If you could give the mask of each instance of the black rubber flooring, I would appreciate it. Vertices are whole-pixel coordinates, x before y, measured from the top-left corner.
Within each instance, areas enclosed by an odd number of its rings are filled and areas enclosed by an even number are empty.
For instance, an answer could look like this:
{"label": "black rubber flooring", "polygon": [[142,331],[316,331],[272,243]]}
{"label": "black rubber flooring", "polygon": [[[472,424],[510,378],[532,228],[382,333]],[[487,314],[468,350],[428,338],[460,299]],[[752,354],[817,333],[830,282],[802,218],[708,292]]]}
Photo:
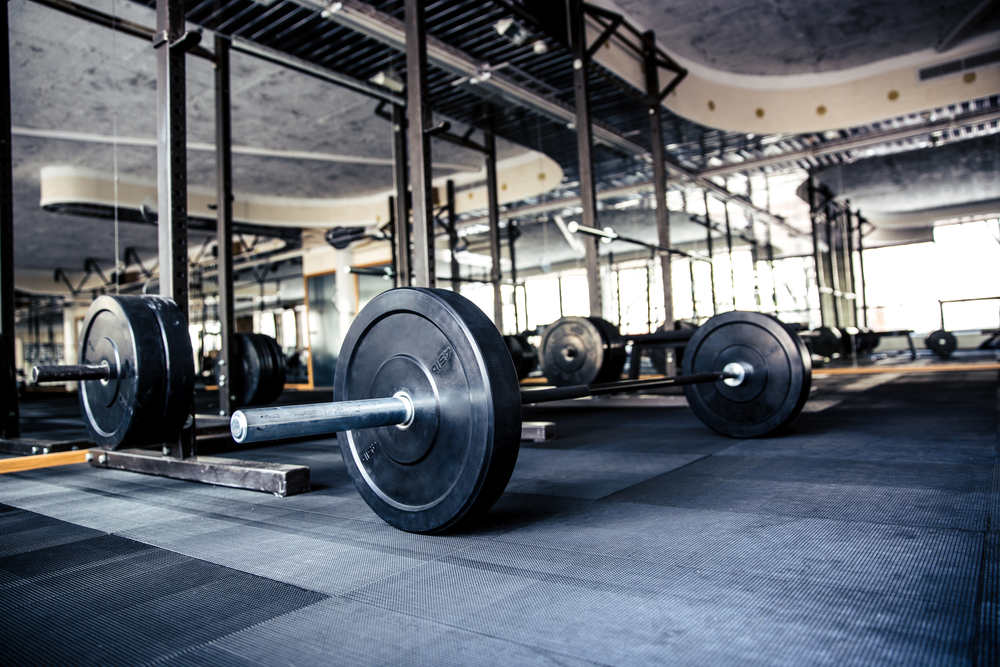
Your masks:
{"label": "black rubber flooring", "polygon": [[0,664],[337,665],[995,665],[999,662],[1000,567],[997,373],[980,373],[822,378],[805,412],[781,437],[737,442],[712,433],[684,409],[535,409],[525,419],[557,421],[559,440],[534,446],[525,442],[509,489],[480,524],[456,535],[422,536],[401,533],[381,522],[358,497],[332,441],[299,442],[230,456],[311,465],[314,492],[288,498],[74,465],[0,477]]}

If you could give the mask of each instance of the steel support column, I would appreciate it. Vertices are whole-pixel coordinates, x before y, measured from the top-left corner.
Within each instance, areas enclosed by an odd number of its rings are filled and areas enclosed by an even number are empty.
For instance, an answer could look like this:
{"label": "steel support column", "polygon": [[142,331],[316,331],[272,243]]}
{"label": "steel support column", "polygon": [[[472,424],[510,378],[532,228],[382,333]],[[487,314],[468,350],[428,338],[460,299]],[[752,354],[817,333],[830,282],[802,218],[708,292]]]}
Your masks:
{"label": "steel support column", "polygon": [[235,344],[233,286],[233,252],[232,248],[233,220],[231,108],[230,87],[230,39],[216,33],[215,40],[215,103],[216,117],[217,213],[218,289],[217,311],[220,324],[221,344],[217,359],[219,402],[219,415],[230,416],[233,410],[231,403],[233,384],[239,380],[236,376],[238,369]]}
{"label": "steel support column", "polygon": [[396,264],[395,268],[397,275],[396,286],[410,286],[412,277],[411,263],[410,216],[409,211],[407,143],[406,122],[406,109],[398,105],[392,105],[392,123],[394,146],[394,176],[396,187],[394,229],[394,236]]}
{"label": "steel support column", "polygon": [[[670,214],[667,204],[667,180],[668,176],[665,162],[662,117],[660,110],[659,56],[656,49],[654,31],[647,31],[643,36],[643,41],[646,75],[646,91],[649,102],[649,109],[651,156],[653,164],[653,177],[656,223],[659,245],[667,248],[671,248],[670,229]],[[667,330],[672,329],[674,320],[671,265],[672,253],[659,251],[663,290],[665,326]],[[667,357],[667,375],[675,374],[674,356],[670,353]],[[651,313],[651,303],[649,298],[646,305]]]}
{"label": "steel support column", "polygon": [[853,213],[851,212],[849,202],[845,202],[845,207],[843,213],[842,240],[845,256],[846,267],[845,268],[845,274],[848,290],[851,294],[852,317],[851,326],[859,326],[858,311],[858,299],[854,273],[853,240]]}
{"label": "steel support column", "polygon": [[865,278],[864,259],[863,255],[864,249],[863,234],[863,225],[865,221],[858,211],[858,224],[857,228],[858,234],[858,260],[859,264],[858,268],[859,276],[859,295],[862,301],[861,313],[863,326],[867,328],[869,326],[868,321],[868,308],[865,283]]}
{"label": "steel support column", "polygon": [[508,250],[511,266],[511,282],[514,288],[512,296],[512,300],[514,317],[514,334],[518,333],[520,329],[517,301],[517,290],[518,284],[516,262],[516,258],[515,243],[520,234],[517,223],[514,219],[508,218],[507,229]]}
{"label": "steel support column", "polygon": [[[160,294],[175,301],[186,320],[188,316],[188,270],[186,128],[185,65],[186,49],[198,41],[185,33],[184,0],[157,0],[157,36],[154,43],[157,57],[157,150],[158,185],[159,268]],[[183,458],[195,455],[193,396],[189,426],[182,431],[177,444],[165,444],[165,452],[169,451],[174,457]]]}
{"label": "steel support column", "polygon": [[449,249],[452,291],[459,293],[461,284],[460,273],[460,266],[456,256],[456,251],[458,242],[456,205],[454,180],[448,180],[446,183],[446,206],[448,241]]}
{"label": "steel support column", "polygon": [[491,131],[485,131],[484,136],[484,141],[486,168],[487,199],[488,209],[490,249],[492,263],[491,268],[491,281],[494,293],[494,323],[499,331],[503,333],[503,314],[501,288],[502,277],[500,241],[498,189],[496,166],[496,152],[495,137]]}
{"label": "steel support column", "polygon": [[727,202],[723,202],[725,213],[725,221],[726,239],[729,263],[729,270],[731,281],[731,286],[733,302],[733,309],[736,310],[736,301],[735,278],[733,260],[733,245],[730,218],[730,214]]}
{"label": "steel support column", "polygon": [[431,153],[429,136],[426,131],[431,126],[431,110],[427,92],[427,36],[424,17],[424,0],[405,0],[408,137],[413,228],[412,285],[419,287],[435,287],[434,255],[433,251],[434,233],[433,197],[431,178]]}
{"label": "steel support column", "polygon": [[813,242],[813,249],[820,319],[821,326],[827,326],[827,316],[824,304],[825,295],[824,264],[819,243],[818,219],[819,215],[816,199],[817,195],[814,178],[810,176],[807,182],[812,236]]}
{"label": "steel support column", "polygon": [[[566,0],[569,20],[569,33],[572,46],[576,113],[576,125],[582,213],[581,225],[597,229],[596,195],[592,156],[593,147],[588,78],[589,62],[583,4],[583,0]],[[597,239],[584,239],[591,316],[602,316],[600,274],[597,249]]]}
{"label": "steel support column", "polygon": [[833,235],[833,224],[831,212],[831,207],[836,204],[830,201],[824,209],[826,233],[826,238],[830,260],[832,296],[834,323],[835,327],[841,327],[843,323],[843,319],[841,313],[841,303],[843,295],[840,285],[836,246]]}
{"label": "steel support column", "polygon": [[[14,348],[15,344],[15,317],[13,199],[12,166],[11,109],[8,8],[6,4],[0,15],[0,29],[3,33],[4,43],[0,57],[0,334],[9,364],[9,371],[12,382],[15,375]],[[0,435],[8,439],[20,437],[19,408],[15,383],[13,388],[0,388],[0,395],[11,394],[12,399],[8,405],[0,406]]]}
{"label": "steel support column", "polygon": [[703,190],[706,222],[706,236],[707,254],[709,259],[710,277],[712,301],[712,312],[713,316],[718,314],[715,281],[715,271],[713,255],[713,250],[712,225],[709,213],[709,197],[707,192]]}

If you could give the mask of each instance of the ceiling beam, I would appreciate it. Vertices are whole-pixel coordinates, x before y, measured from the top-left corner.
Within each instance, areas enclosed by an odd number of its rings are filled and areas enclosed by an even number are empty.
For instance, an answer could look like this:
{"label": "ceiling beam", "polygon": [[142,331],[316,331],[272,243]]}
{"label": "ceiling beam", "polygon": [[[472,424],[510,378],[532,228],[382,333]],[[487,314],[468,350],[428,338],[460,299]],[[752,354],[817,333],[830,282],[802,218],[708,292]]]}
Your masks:
{"label": "ceiling beam", "polygon": [[720,176],[811,158],[830,155],[912,138],[936,132],[956,129],[1000,120],[1000,108],[989,108],[927,122],[917,125],[900,127],[826,142],[817,146],[727,164],[702,170],[697,173],[704,178]]}
{"label": "ceiling beam", "polygon": [[[329,3],[318,0],[293,0],[298,4],[321,12],[323,17],[338,23],[400,51],[405,50],[405,29],[402,21],[367,4],[353,0],[346,0]],[[502,75],[502,70],[493,72],[492,76],[477,85],[484,92],[497,94],[521,106],[568,125],[576,122],[576,111],[572,106],[554,98],[543,96],[526,89]],[[739,206],[753,215],[782,226],[797,234],[803,233],[777,216],[684,166],[668,154],[665,160],[670,171],[706,190],[719,199]],[[489,64],[477,60],[431,35],[427,36],[427,56],[430,63],[459,77],[475,76]],[[646,155],[649,151],[602,123],[596,121],[593,125],[594,140],[622,151],[629,155]]]}

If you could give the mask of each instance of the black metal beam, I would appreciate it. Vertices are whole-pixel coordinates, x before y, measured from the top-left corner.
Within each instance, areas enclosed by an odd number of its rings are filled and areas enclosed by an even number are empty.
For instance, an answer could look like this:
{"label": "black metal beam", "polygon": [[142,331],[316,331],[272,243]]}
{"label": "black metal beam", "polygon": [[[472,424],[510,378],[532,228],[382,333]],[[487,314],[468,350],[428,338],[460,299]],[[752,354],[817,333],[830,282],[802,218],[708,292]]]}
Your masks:
{"label": "black metal beam", "polygon": [[225,416],[231,416],[233,408],[231,401],[235,398],[232,388],[237,379],[234,315],[232,229],[233,224],[232,157],[230,74],[230,39],[216,33],[215,40],[216,59],[215,70],[216,149],[217,173],[217,214],[218,292],[217,312],[220,323],[221,344],[216,363],[218,368],[219,414]]}
{"label": "black metal beam", "polygon": [[820,194],[817,190],[814,177],[810,176],[807,182],[808,201],[810,206],[810,218],[812,231],[813,249],[821,327],[827,325],[826,309],[824,305],[826,287],[824,277],[824,261],[820,250],[818,224],[819,212],[815,201]]}
{"label": "black metal beam", "polygon": [[427,87],[427,38],[424,13],[424,0],[405,0],[405,11],[408,128],[408,139],[413,225],[413,242],[412,285],[419,287],[435,287],[434,252],[434,223],[430,140],[426,131],[431,127],[431,110]]}
{"label": "black metal beam", "polygon": [[[14,359],[15,337],[14,239],[13,208],[11,113],[10,61],[8,14],[7,4],[0,14],[1,29],[5,38],[0,57],[0,334],[9,366],[9,376],[13,383],[16,376]],[[0,395],[10,395],[9,405],[0,406],[0,433],[5,438],[16,438],[20,436],[19,407],[15,382],[15,387],[0,388]]]}
{"label": "black metal beam", "polygon": [[[184,0],[157,0],[157,36],[154,42],[157,59],[157,143],[160,294],[175,301],[186,320],[188,315],[187,171],[186,140],[186,97],[185,66],[186,50],[197,42],[185,30]],[[195,455],[193,399],[192,395],[190,424],[182,431],[177,443],[166,445],[175,457],[184,458]]]}
{"label": "black metal beam", "polygon": [[707,252],[710,264],[710,275],[712,302],[712,308],[713,316],[718,314],[715,281],[715,270],[713,256],[713,242],[712,233],[713,229],[709,213],[709,199],[707,190],[703,190],[706,224],[706,240]]}
{"label": "black metal beam", "polygon": [[396,188],[394,225],[396,285],[401,286],[410,286],[412,278],[409,200],[406,122],[406,108],[399,105],[392,105],[392,120],[394,147],[394,177]]}
{"label": "black metal beam", "polygon": [[[583,211],[581,224],[586,227],[597,228],[596,195],[594,172],[592,157],[593,141],[593,131],[590,109],[588,75],[590,58],[587,54],[585,12],[582,0],[566,0],[573,59],[577,141],[580,179],[581,202]],[[590,315],[600,317],[602,313],[599,266],[596,239],[590,239],[585,244],[590,310]]]}
{"label": "black metal beam", "polygon": [[452,290],[457,293],[460,292],[461,279],[460,278],[460,267],[456,255],[456,251],[458,242],[457,225],[458,222],[456,208],[455,186],[453,180],[446,181],[446,206],[448,241],[449,249]]}
{"label": "black metal beam", "polygon": [[857,228],[858,234],[858,241],[859,283],[860,288],[859,292],[862,302],[861,310],[863,327],[868,327],[868,308],[865,283],[864,254],[864,243],[863,241],[864,235],[862,227],[866,221],[861,217],[860,212],[857,212],[858,222]]}
{"label": "black metal beam", "polygon": [[[38,4],[48,7],[94,24],[109,28],[130,36],[147,41],[155,39],[157,31],[137,23],[67,0],[33,0]],[[188,51],[193,55],[209,60],[214,60],[214,54],[200,46],[195,46]]]}
{"label": "black metal beam", "polygon": [[503,333],[503,315],[501,289],[502,278],[500,244],[498,189],[496,163],[496,155],[495,138],[492,132],[486,130],[484,137],[486,169],[487,201],[489,224],[490,251],[492,263],[490,276],[494,294],[494,323],[499,331]]}
{"label": "black metal beam", "polygon": [[[649,99],[649,116],[651,153],[653,165],[653,177],[656,223],[659,245],[668,249],[671,247],[669,210],[667,204],[667,177],[662,120],[659,97],[660,92],[658,55],[655,39],[655,32],[651,30],[643,34],[643,41],[646,75],[646,93]],[[672,327],[674,321],[671,264],[673,254],[668,252],[659,254],[661,267],[665,320],[664,326],[668,329]],[[673,356],[668,354],[667,375],[673,375],[675,370]],[[652,303],[647,303],[650,310]]]}

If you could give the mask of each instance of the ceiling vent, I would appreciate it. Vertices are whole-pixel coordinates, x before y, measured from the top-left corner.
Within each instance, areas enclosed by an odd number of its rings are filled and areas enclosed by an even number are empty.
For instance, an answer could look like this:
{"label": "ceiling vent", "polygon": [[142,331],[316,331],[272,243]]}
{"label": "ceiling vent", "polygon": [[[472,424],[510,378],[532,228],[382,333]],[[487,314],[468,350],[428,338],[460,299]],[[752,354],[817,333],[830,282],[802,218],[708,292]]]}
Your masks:
{"label": "ceiling vent", "polygon": [[955,60],[924,68],[919,70],[919,80],[924,81],[977,68],[982,67],[1000,62],[1000,48]]}

